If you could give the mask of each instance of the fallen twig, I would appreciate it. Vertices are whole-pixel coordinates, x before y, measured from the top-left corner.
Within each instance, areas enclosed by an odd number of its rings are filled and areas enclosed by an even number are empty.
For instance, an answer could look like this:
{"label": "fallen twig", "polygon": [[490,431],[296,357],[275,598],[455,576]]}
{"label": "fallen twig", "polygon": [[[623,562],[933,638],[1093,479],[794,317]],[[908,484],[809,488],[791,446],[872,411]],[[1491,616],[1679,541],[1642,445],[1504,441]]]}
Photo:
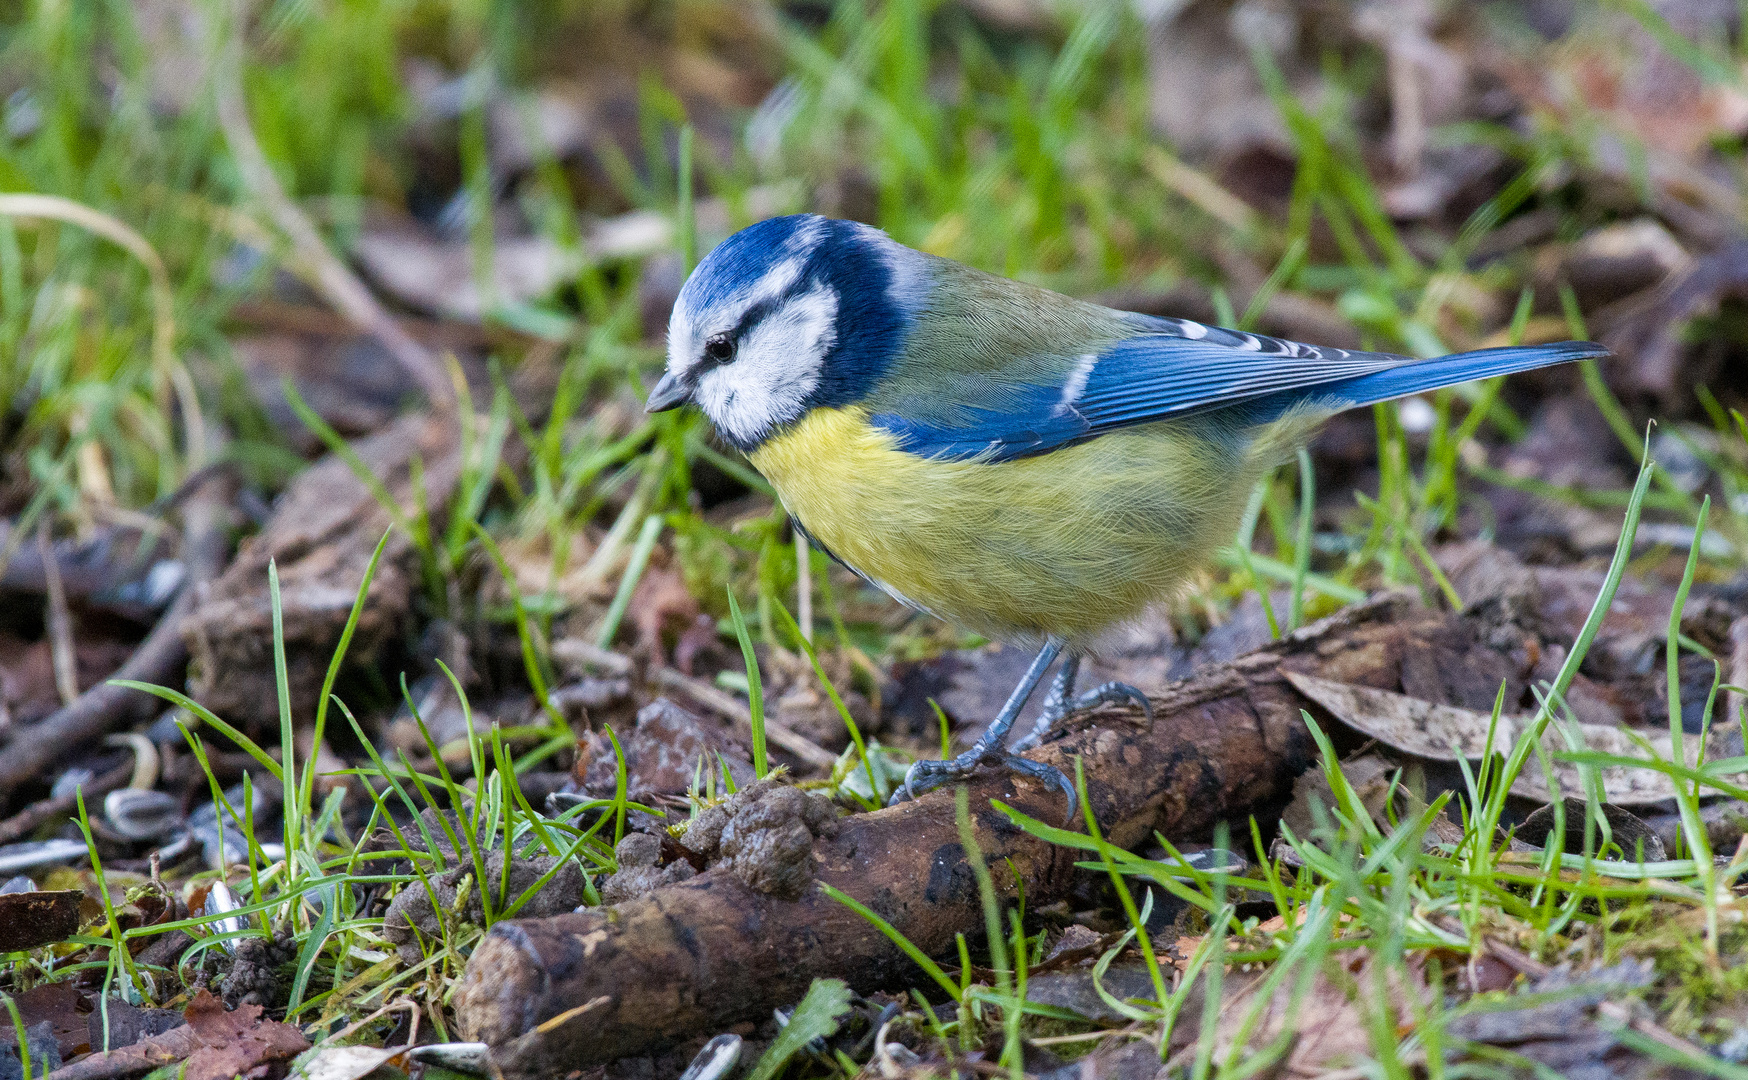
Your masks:
{"label": "fallen twig", "polygon": [[79,786],[78,791],[38,801],[17,814],[0,822],[0,844],[10,843],[28,836],[42,825],[64,818],[76,810],[78,795],[81,790],[88,805],[94,805],[101,796],[128,785],[136,766],[133,762],[126,762]]}
{"label": "fallen twig", "polygon": [[[471,957],[456,1002],[463,1035],[492,1044],[493,1062],[506,1078],[533,1078],[641,1052],[685,1036],[767,1014],[774,1005],[797,1000],[816,976],[842,977],[858,988],[917,985],[921,975],[880,931],[815,888],[792,902],[754,891],[729,872],[714,868],[689,881],[604,910],[497,923]],[[1130,711],[1107,710],[1031,755],[1073,773],[1076,757],[1084,762],[1090,803],[1113,844],[1135,846],[1157,830],[1174,837],[1192,836],[1287,793],[1294,777],[1310,763],[1314,746],[1299,711],[1310,706],[1280,675],[1283,668],[1366,685],[1399,686],[1404,658],[1419,652],[1434,660],[1477,647],[1473,626],[1460,617],[1406,609],[1408,601],[1390,596],[1349,610],[1273,645],[1177,684],[1155,699],[1151,726]],[[815,844],[817,877],[869,906],[926,953],[939,954],[983,922],[978,890],[960,843],[950,792],[939,792],[892,809],[843,819],[837,837]],[[1062,818],[1062,794],[1006,774],[987,773],[971,785],[972,824],[986,860],[1012,869],[996,876],[1000,891],[1022,882],[1029,905],[1049,903],[1072,887],[1077,853],[1034,839],[990,804],[993,798],[1050,823]],[[579,1005],[606,996],[612,1004],[555,1023]]]}
{"label": "fallen twig", "polygon": [[[679,693],[733,721],[745,731],[751,728],[750,708],[731,695],[702,680],[668,667],[655,667],[650,672],[650,680],[664,690]],[[765,719],[765,731],[769,741],[808,764],[828,768],[836,762],[836,756],[785,724],[767,715]]]}
{"label": "fallen twig", "polygon": [[43,566],[47,601],[45,622],[51,650],[52,667],[57,689],[63,705],[69,705],[79,696],[76,649],[73,633],[70,609],[51,544],[48,517],[39,518],[36,538],[38,554]]}
{"label": "fallen twig", "polygon": [[[171,680],[188,656],[180,627],[185,615],[193,609],[200,585],[217,577],[227,552],[223,525],[224,491],[229,488],[215,476],[185,502],[182,556],[187,572],[181,591],[113,679],[160,683]],[[104,681],[39,722],[17,730],[11,742],[0,750],[0,802],[18,787],[34,779],[72,747],[90,744],[121,720],[139,699],[138,692]]]}

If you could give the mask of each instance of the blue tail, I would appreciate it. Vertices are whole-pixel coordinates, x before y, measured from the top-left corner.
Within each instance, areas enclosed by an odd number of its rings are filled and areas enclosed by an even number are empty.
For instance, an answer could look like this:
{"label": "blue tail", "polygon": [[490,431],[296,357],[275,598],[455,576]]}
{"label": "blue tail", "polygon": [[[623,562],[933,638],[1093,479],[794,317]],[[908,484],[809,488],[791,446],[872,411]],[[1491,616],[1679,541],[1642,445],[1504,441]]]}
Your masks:
{"label": "blue tail", "polygon": [[1341,381],[1322,384],[1299,391],[1301,399],[1330,397],[1342,401],[1349,408],[1377,403],[1473,380],[1510,374],[1558,364],[1610,355],[1608,349],[1596,343],[1568,341],[1543,345],[1492,348],[1413,362]]}

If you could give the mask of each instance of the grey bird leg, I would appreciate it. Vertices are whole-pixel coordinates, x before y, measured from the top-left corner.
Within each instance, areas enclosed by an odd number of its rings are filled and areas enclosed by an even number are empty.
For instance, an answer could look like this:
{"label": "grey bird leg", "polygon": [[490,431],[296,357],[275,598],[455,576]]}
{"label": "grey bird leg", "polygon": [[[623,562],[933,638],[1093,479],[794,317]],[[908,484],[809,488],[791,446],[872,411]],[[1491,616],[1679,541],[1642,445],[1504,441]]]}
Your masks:
{"label": "grey bird leg", "polygon": [[1062,662],[1031,731],[1015,744],[1015,748],[1023,750],[1038,744],[1054,724],[1069,714],[1073,708],[1071,700],[1078,675],[1081,659],[1078,653],[1070,653]]}
{"label": "grey bird leg", "polygon": [[982,763],[998,764],[1060,788],[1068,798],[1071,813],[1077,798],[1073,785],[1059,769],[1023,758],[1007,750],[1004,745],[1005,738],[1022,708],[1062,649],[1064,643],[1053,637],[1048,639],[996,717],[975,745],[957,757],[947,760],[914,762],[907,771],[903,788],[892,795],[889,805],[915,798],[922,792],[955,779],[969,776]]}
{"label": "grey bird leg", "polygon": [[1153,717],[1150,701],[1144,693],[1131,685],[1114,681],[1105,683],[1077,697],[1073,693],[1082,657],[1071,653],[1063,662],[1032,730],[1014,745],[1016,750],[1025,750],[1039,744],[1055,725],[1077,712],[1093,708],[1101,704],[1128,701],[1136,704],[1150,722]]}

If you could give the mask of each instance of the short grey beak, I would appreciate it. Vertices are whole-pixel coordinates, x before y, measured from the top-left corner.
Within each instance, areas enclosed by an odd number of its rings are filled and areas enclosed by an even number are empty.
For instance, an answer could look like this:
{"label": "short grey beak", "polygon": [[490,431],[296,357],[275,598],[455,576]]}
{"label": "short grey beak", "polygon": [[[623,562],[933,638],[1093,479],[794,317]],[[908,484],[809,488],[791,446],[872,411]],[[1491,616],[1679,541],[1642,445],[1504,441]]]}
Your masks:
{"label": "short grey beak", "polygon": [[649,394],[646,404],[646,413],[655,413],[669,410],[686,403],[690,398],[691,390],[671,373],[665,373]]}

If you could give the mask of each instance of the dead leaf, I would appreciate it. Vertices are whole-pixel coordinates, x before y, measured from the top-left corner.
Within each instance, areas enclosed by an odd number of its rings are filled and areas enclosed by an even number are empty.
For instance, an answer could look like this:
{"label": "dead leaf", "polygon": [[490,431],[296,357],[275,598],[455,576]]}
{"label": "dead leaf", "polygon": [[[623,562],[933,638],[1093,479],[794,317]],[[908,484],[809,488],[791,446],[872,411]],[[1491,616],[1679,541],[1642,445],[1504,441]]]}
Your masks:
{"label": "dead leaf", "polygon": [[[394,519],[343,459],[331,454],[299,474],[280,497],[268,525],[243,544],[223,576],[207,585],[181,627],[190,652],[192,693],[216,713],[240,725],[277,725],[274,667],[262,659],[271,656],[275,615],[267,590],[269,560],[277,564],[291,699],[296,715],[311,716],[332,650],[349,616],[363,572],[384,532],[389,533],[347,657],[360,666],[407,632],[418,588],[418,552],[405,530],[391,527]],[[458,482],[462,464],[457,423],[440,416],[409,414],[380,432],[353,444],[353,450],[400,504],[396,513],[410,518],[417,510],[416,462],[422,463],[423,508],[435,517],[443,514]]]}
{"label": "dead leaf", "polygon": [[[1387,833],[1395,829],[1398,823],[1421,817],[1429,807],[1422,795],[1425,780],[1416,763],[1405,770],[1375,751],[1341,761],[1339,769],[1377,827]],[[1319,825],[1333,821],[1330,811],[1337,803],[1323,769],[1313,767],[1300,775],[1295,781],[1292,799],[1281,815],[1282,824],[1304,842],[1320,842]],[[1432,818],[1422,838],[1422,850],[1433,851],[1462,842],[1463,828],[1444,811]],[[1271,854],[1293,867],[1304,865],[1295,848],[1279,836]]]}
{"label": "dead leaf", "polygon": [[1561,1075],[1622,1075],[1601,1067],[1618,1038],[1596,1022],[1593,1012],[1606,1001],[1650,984],[1654,976],[1650,962],[1629,959],[1608,967],[1577,973],[1563,966],[1530,983],[1495,1007],[1452,1018],[1446,1033],[1459,1047],[1464,1042],[1509,1047],[1514,1053],[1548,1067]]}
{"label": "dead leaf", "polygon": [[[1294,687],[1345,724],[1401,752],[1434,761],[1478,760],[1484,751],[1491,718],[1484,713],[1429,702],[1392,692],[1330,681],[1293,672],[1282,673]],[[1673,798],[1674,784],[1667,775],[1647,768],[1604,766],[1598,768],[1605,801],[1621,805],[1644,805]],[[1633,739],[1642,738],[1660,758],[1669,759],[1671,745],[1669,733],[1580,723],[1571,726],[1586,750],[1623,757],[1646,759],[1646,753]],[[1543,735],[1541,747],[1562,795],[1582,796],[1584,790],[1577,764],[1553,757],[1569,750],[1559,727],[1551,723]],[[1532,760],[1512,784],[1511,793],[1521,797],[1546,803],[1549,791],[1540,769]],[[1509,754],[1520,731],[1526,730],[1532,718],[1500,716],[1495,737],[1495,754]],[[1685,760],[1697,761],[1701,750],[1699,735],[1683,736]]]}
{"label": "dead leaf", "polygon": [[173,1009],[140,1008],[115,997],[110,997],[104,1010],[93,1009],[86,1018],[89,1049],[107,1048],[113,1050],[133,1045],[146,1039],[158,1036],[185,1025],[186,1021],[181,1012]]}
{"label": "dead leaf", "polygon": [[[1028,980],[1026,997],[1029,1001],[1067,1009],[1090,1020],[1122,1024],[1128,1018],[1110,1006],[1098,993],[1093,981],[1092,969],[1088,967],[1036,975]],[[1148,971],[1141,963],[1112,964],[1098,981],[1105,991],[1120,1000],[1157,1003],[1157,993]]]}
{"label": "dead leaf", "polygon": [[[1267,1047],[1284,1032],[1297,1033],[1285,1056],[1283,1075],[1312,1076],[1332,1068],[1359,1063],[1372,1057],[1368,1015],[1380,1009],[1391,1011],[1399,1022],[1408,1020],[1410,999],[1428,1000],[1420,958],[1410,956],[1402,967],[1385,971],[1381,987],[1371,951],[1362,949],[1332,954],[1301,997],[1294,994],[1297,977],[1284,980],[1265,1002],[1255,997],[1267,973],[1245,979],[1229,972],[1214,1036],[1214,1064],[1237,1064]],[[1177,1052],[1167,1068],[1187,1062],[1197,1049],[1192,1043]],[[1174,1038],[1195,1039],[1196,1025],[1181,1025]],[[1200,1007],[1192,1007],[1186,1015],[1197,1015]]]}
{"label": "dead leaf", "polygon": [[[1621,807],[1602,802],[1598,808],[1609,826],[1611,840],[1625,852],[1628,860],[1657,862],[1666,859],[1665,848],[1657,832],[1643,820]],[[1550,803],[1527,816],[1514,832],[1514,838],[1524,843],[1545,848],[1555,826],[1555,804]],[[1588,810],[1586,800],[1566,797],[1563,801],[1564,831],[1564,851],[1583,855],[1585,839],[1584,821]],[[1595,842],[1601,843],[1599,833]]]}
{"label": "dead leaf", "polygon": [[[700,773],[716,766],[718,753],[727,762],[737,784],[743,787],[754,779],[751,768],[727,731],[715,723],[702,719],[661,697],[638,712],[635,729],[620,736],[627,773],[627,795],[634,800],[684,794]],[[618,761],[607,736],[594,732],[583,743],[575,769],[584,793],[610,796],[615,789]]]}
{"label": "dead leaf", "polygon": [[[409,223],[396,222],[394,226],[368,230],[360,235],[354,252],[365,269],[391,296],[429,312],[469,321],[481,320],[488,306],[478,284],[474,251],[468,240],[445,241]],[[545,296],[584,267],[581,249],[564,248],[545,236],[497,236],[492,250],[490,295],[498,302],[529,302]]]}
{"label": "dead leaf", "polygon": [[296,1027],[262,1018],[262,1008],[257,1005],[244,1005],[233,1011],[226,1011],[222,1001],[203,988],[184,1012],[189,1026],[203,1045],[188,1056],[182,1080],[231,1080],[238,1076],[251,1080],[260,1080],[285,1074],[279,1066],[310,1047],[309,1042]]}
{"label": "dead leaf", "polygon": [[[565,247],[543,235],[498,235],[494,241],[489,295],[480,290],[472,242],[467,238],[444,240],[411,219],[375,214],[352,251],[367,273],[394,298],[434,314],[466,321],[480,321],[492,303],[529,302],[543,298],[588,265],[612,260],[642,258],[674,247],[675,230],[671,215],[650,211],[635,211],[593,224],[580,245]],[[732,210],[723,199],[703,199],[696,206],[696,225],[702,251],[730,235],[735,215],[744,214],[750,223],[795,207],[797,190],[787,183],[750,188]]]}
{"label": "dead leaf", "polygon": [[702,609],[690,592],[677,568],[652,566],[646,572],[634,591],[630,606],[630,618],[635,627],[639,645],[651,656],[660,657],[666,655],[663,644],[664,630],[680,634],[696,620]]}
{"label": "dead leaf", "polygon": [[362,1080],[393,1059],[404,1053],[404,1049],[387,1049],[358,1045],[323,1047],[296,1068],[292,1080]]}
{"label": "dead leaf", "polygon": [[[67,980],[40,984],[14,998],[21,1021],[26,1030],[34,1054],[38,1042],[39,1026],[48,1024],[47,1032],[56,1044],[63,1059],[84,1053],[89,1049],[87,1014],[93,1007],[90,997]],[[0,1045],[16,1046],[16,1032],[8,1017],[0,1013]]]}

